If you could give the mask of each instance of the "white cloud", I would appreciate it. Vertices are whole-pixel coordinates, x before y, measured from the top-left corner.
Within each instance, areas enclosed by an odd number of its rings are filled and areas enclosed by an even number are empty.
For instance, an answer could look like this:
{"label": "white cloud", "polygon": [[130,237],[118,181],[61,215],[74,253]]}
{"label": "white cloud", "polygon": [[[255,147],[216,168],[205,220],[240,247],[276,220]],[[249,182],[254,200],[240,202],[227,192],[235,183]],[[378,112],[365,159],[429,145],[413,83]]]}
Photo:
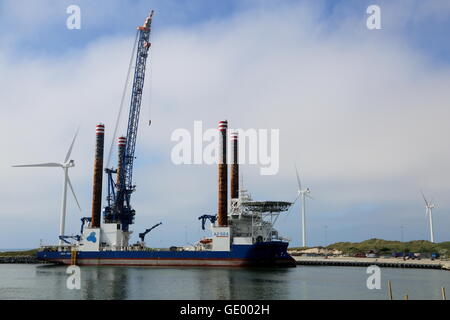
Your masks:
{"label": "white cloud", "polygon": [[[396,225],[404,225],[411,231],[410,238],[425,238],[426,227],[419,190],[423,188],[435,196],[438,206],[435,216],[438,225],[449,226],[450,220],[443,214],[448,208],[450,152],[446,140],[450,133],[447,121],[450,115],[449,100],[450,71],[447,66],[437,70],[429,59],[403,43],[398,33],[392,34],[388,30],[372,31],[354,27],[365,22],[363,17],[349,15],[338,28],[329,30],[320,18],[320,8],[301,4],[244,12],[224,20],[186,27],[155,30],[150,63],[152,88],[151,127],[147,126],[149,96],[144,97],[138,141],[135,179],[139,188],[133,199],[138,210],[136,232],[162,220],[164,224],[153,239],[163,246],[184,242],[186,225],[192,239],[201,234],[197,216],[216,211],[216,168],[199,166],[175,166],[170,163],[171,133],[176,128],[192,128],[194,120],[204,120],[204,126],[215,127],[218,120],[228,119],[231,127],[254,128],[280,128],[281,156],[280,173],[273,177],[259,176],[257,168],[244,167],[245,183],[256,198],[292,200],[296,191],[293,162],[300,166],[305,184],[312,188],[316,200],[309,203],[312,243],[321,244],[324,224],[328,225],[328,241],[361,240],[371,234],[389,238],[399,235]],[[86,48],[70,51],[57,58],[40,56],[26,61],[0,54],[0,127],[2,156],[0,163],[1,188],[4,206],[0,216],[10,226],[19,218],[24,220],[20,231],[12,227],[0,235],[0,247],[37,246],[37,233],[46,238],[57,237],[62,173],[49,169],[12,169],[9,165],[21,162],[54,161],[62,159],[78,124],[83,125],[73,154],[78,166],[70,172],[85,214],[89,216],[94,142],[94,127],[97,122],[106,122],[108,140],[112,132],[131,48],[132,35],[128,37],[110,37],[98,39]],[[281,220],[280,229],[298,244],[298,213],[295,207],[288,217]],[[77,212],[72,202],[68,229],[75,234],[79,228]],[[442,241],[449,238],[442,228],[436,239]],[[33,221],[39,221],[39,233]]]}

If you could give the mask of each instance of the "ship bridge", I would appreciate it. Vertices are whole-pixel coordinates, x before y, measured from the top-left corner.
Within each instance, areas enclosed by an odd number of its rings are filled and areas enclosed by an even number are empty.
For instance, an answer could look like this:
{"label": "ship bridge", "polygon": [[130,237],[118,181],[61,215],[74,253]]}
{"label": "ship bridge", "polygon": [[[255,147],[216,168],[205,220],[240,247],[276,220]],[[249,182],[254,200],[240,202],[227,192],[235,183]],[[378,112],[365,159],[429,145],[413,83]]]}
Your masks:
{"label": "ship bridge", "polygon": [[231,228],[234,243],[252,243],[264,241],[282,240],[274,226],[278,218],[281,213],[289,210],[293,203],[285,201],[259,201],[253,200],[250,194],[247,190],[241,189],[239,192],[239,198],[230,200],[231,208],[229,218],[229,223]]}
{"label": "ship bridge", "polygon": [[289,202],[281,201],[242,201],[241,204],[242,208],[247,211],[262,213],[278,213],[283,212],[288,210],[293,203]]}

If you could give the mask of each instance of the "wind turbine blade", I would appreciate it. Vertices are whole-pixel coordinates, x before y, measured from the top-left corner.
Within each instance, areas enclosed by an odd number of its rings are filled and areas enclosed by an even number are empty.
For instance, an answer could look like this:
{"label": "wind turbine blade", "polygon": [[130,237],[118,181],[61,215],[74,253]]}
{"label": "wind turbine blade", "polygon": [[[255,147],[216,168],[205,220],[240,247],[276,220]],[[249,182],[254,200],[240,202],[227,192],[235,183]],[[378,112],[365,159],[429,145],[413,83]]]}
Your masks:
{"label": "wind turbine blade", "polygon": [[286,213],[285,217],[289,216],[289,214],[294,205],[300,197],[301,195],[299,192],[295,199],[291,204],[291,205],[288,210],[287,215]]}
{"label": "wind turbine blade", "polygon": [[292,205],[294,205],[300,197],[301,195],[299,192],[297,196],[295,199],[292,203]]}
{"label": "wind turbine blade", "polygon": [[429,207],[429,205],[428,201],[427,201],[425,196],[422,190],[421,189],[421,193],[423,198],[425,202],[427,207]]}
{"label": "wind turbine blade", "polygon": [[20,165],[14,165],[11,167],[62,167],[62,164],[56,163],[41,163],[39,164]]}
{"label": "wind turbine blade", "polygon": [[79,128],[78,128],[75,134],[71,144],[69,148],[64,161],[65,163],[69,160],[74,144],[79,131]]}
{"label": "wind turbine blade", "polygon": [[67,181],[73,195],[75,199],[79,209],[81,212],[81,208],[80,205],[76,196],[72,185],[70,179],[68,175],[67,177]]}
{"label": "wind turbine blade", "polygon": [[308,194],[305,195],[305,196],[313,200],[315,200],[313,197]]}
{"label": "wind turbine blade", "polygon": [[299,191],[300,191],[302,190],[301,185],[301,183],[297,168],[295,164],[294,163],[296,173],[297,183],[298,183]]}

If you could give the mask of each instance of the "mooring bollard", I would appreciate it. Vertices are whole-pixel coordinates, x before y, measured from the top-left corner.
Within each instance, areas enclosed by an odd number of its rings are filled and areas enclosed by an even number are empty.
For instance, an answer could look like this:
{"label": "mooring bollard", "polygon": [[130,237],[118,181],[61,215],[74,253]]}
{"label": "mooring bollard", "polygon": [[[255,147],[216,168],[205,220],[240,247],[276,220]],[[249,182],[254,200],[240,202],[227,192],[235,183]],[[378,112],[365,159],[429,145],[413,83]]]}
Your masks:
{"label": "mooring bollard", "polygon": [[389,300],[393,300],[392,289],[391,281],[389,279],[388,282],[388,292]]}

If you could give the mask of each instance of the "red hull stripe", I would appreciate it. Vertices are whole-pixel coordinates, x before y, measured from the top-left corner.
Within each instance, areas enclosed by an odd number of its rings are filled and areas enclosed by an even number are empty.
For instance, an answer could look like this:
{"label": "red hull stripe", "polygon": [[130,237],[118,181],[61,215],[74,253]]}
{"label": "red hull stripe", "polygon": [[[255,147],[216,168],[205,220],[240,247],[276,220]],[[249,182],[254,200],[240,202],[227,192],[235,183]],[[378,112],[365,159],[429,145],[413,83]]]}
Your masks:
{"label": "red hull stripe", "polygon": [[[250,261],[252,260],[237,258],[188,258],[190,259],[182,258],[78,258],[77,256],[77,261],[80,260],[90,260],[94,259],[103,260],[156,260],[154,261],[163,260],[182,260],[189,261],[193,260],[198,261],[224,261],[222,260],[229,261]],[[46,260],[69,260],[71,259],[51,258],[46,258]]]}
{"label": "red hull stripe", "polygon": [[[241,264],[237,265],[229,265],[225,264],[223,265],[217,264],[211,265],[213,264],[118,264],[120,263],[110,264],[105,263],[97,264],[91,264],[85,263],[87,264],[79,264],[82,266],[121,266],[142,267],[239,267],[246,266]],[[70,262],[68,262],[64,264],[70,264]]]}

